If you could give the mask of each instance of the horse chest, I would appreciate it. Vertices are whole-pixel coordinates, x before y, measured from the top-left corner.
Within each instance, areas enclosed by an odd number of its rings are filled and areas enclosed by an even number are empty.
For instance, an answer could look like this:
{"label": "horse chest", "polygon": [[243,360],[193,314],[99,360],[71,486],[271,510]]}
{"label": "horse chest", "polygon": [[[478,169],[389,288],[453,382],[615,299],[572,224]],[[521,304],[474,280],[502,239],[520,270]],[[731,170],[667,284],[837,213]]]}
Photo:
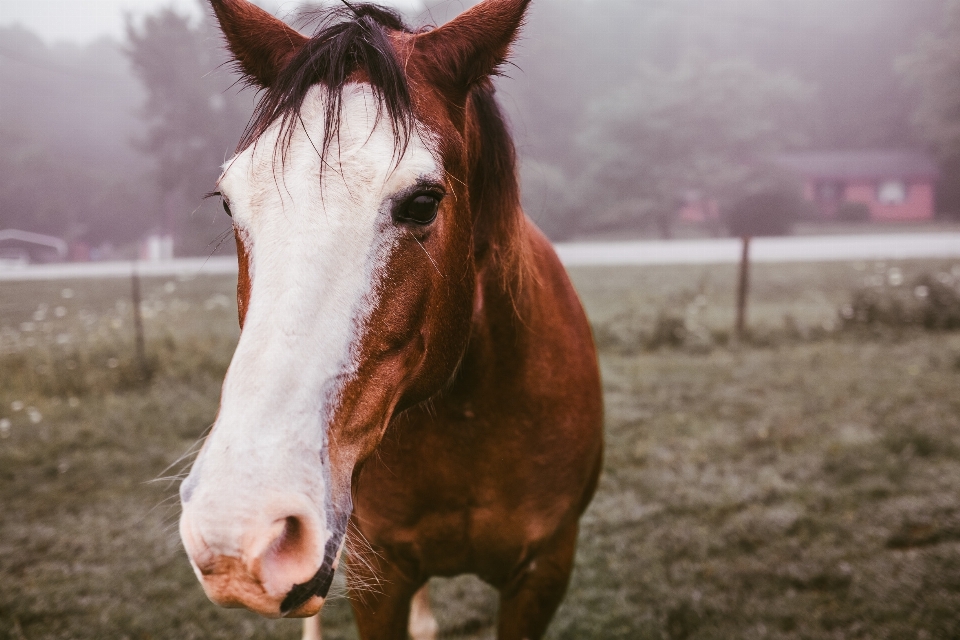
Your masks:
{"label": "horse chest", "polygon": [[537,468],[548,464],[545,454],[541,466],[524,438],[506,443],[503,434],[521,430],[521,424],[491,424],[479,410],[461,406],[413,421],[383,440],[377,454],[365,465],[358,482],[354,506],[364,535],[372,542],[431,574],[456,573],[494,565],[512,565],[551,531],[570,509],[570,495],[538,481]]}

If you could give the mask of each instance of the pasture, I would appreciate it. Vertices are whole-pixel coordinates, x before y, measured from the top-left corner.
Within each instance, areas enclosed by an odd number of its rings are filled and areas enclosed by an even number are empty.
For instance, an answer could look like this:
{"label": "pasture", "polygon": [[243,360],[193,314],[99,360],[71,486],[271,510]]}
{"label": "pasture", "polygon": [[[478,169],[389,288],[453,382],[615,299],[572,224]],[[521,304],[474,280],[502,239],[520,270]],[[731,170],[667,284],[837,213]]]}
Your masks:
{"label": "pasture", "polygon": [[[838,312],[856,287],[907,286],[921,272],[960,282],[960,264],[928,262],[761,265],[755,270],[750,312],[751,336],[738,344],[731,340],[734,266],[574,270],[573,274],[600,343],[606,402],[606,464],[597,496],[583,520],[577,564],[569,592],[551,628],[550,638],[949,638],[960,634],[960,334],[903,329],[841,332]],[[219,387],[238,334],[232,278],[145,279],[143,308],[151,379],[142,381],[134,357],[129,280],[0,283],[0,638],[94,638],[298,638],[299,621],[265,621],[247,612],[219,609],[207,601],[183,554],[177,533],[176,473],[216,413]],[[495,595],[473,579],[436,580],[431,587],[444,638],[492,638]],[[324,609],[325,638],[355,638],[348,602],[339,597]]]}

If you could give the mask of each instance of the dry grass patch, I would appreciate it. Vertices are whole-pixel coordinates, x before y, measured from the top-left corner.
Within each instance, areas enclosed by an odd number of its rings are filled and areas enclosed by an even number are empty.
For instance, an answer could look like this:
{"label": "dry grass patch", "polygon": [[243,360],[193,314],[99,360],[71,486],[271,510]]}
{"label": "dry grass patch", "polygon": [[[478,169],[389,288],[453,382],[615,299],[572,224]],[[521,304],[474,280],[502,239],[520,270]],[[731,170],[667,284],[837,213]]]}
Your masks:
{"label": "dry grass patch", "polygon": [[[724,347],[723,333],[732,321],[733,269],[696,267],[577,271],[573,273],[599,337],[607,407],[607,458],[600,489],[585,518],[571,589],[550,631],[551,638],[947,638],[960,634],[960,334],[914,330],[842,333],[839,312],[855,290],[899,270],[905,283],[922,273],[953,273],[951,263],[870,264],[765,266],[756,273],[751,319],[757,339],[738,348]],[[149,280],[144,282],[147,353],[155,375],[145,383],[134,375],[128,281],[3,284],[0,314],[0,638],[297,638],[300,625],[217,608],[205,600],[176,536],[176,479],[151,481],[182,470],[178,459],[193,446],[216,414],[220,383],[238,334],[230,278],[202,278],[186,281]],[[497,599],[474,579],[463,578],[432,583],[444,638],[492,638]],[[337,599],[324,610],[327,639],[356,638],[347,600]],[[651,349],[639,342],[668,317],[682,318],[683,341]]]}

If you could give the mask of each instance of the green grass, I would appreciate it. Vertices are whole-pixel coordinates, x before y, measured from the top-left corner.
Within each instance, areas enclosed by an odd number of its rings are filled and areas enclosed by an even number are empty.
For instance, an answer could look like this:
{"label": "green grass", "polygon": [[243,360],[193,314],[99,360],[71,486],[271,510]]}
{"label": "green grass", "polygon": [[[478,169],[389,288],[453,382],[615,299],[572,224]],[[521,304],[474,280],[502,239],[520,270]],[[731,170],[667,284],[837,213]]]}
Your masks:
{"label": "green grass", "polygon": [[[585,269],[572,273],[601,343],[607,414],[607,459],[598,494],[583,521],[576,568],[568,595],[550,631],[551,638],[948,638],[960,635],[960,334],[905,330],[871,334],[839,331],[839,310],[855,288],[889,280],[897,268],[906,286],[921,272],[952,273],[952,262],[757,266],[751,302],[751,339],[727,345],[732,316],[733,267]],[[297,638],[297,621],[268,621],[241,611],[219,609],[206,600],[183,554],[177,535],[176,481],[153,480],[180,472],[179,457],[191,449],[215,415],[220,383],[238,333],[230,278],[144,281],[147,348],[153,378],[141,382],[134,356],[128,281],[119,280],[0,284],[0,538],[0,638]],[[491,638],[496,596],[473,578],[431,583],[446,638]],[[324,608],[325,638],[355,638],[347,601],[341,598]],[[679,318],[687,334],[677,347],[646,349],[662,318]]]}

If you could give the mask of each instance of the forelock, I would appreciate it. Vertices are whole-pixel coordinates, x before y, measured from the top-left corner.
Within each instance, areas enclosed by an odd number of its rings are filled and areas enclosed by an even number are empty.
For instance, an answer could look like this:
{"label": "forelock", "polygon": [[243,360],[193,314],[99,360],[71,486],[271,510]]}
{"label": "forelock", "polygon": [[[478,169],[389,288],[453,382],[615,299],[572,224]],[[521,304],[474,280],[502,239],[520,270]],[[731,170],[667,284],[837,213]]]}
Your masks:
{"label": "forelock", "polygon": [[274,123],[281,123],[277,149],[283,160],[295,129],[302,125],[301,110],[312,87],[320,87],[324,107],[323,132],[317,150],[324,161],[341,124],[344,88],[359,73],[372,86],[376,102],[376,119],[387,117],[392,125],[395,155],[399,158],[405,151],[415,127],[413,107],[407,78],[389,37],[391,32],[410,33],[409,29],[395,11],[372,4],[348,4],[344,7],[318,9],[305,14],[306,21],[317,25],[315,33],[278,75],[276,82],[264,91],[238,147],[238,152],[253,144]]}

